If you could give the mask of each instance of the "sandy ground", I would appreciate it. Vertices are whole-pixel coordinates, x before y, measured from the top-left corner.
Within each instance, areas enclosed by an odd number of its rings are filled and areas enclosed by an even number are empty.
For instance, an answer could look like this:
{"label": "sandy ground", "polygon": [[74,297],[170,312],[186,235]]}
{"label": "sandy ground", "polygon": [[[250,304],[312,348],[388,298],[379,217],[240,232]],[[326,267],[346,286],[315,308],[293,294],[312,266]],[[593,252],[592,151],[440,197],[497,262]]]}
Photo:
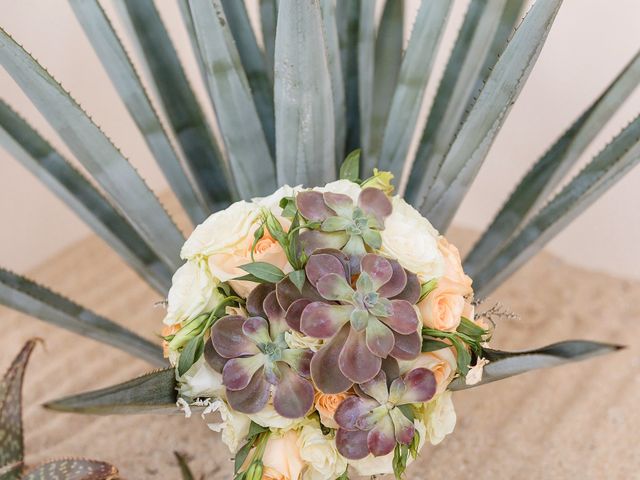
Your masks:
{"label": "sandy ground", "polygon": [[[493,345],[507,349],[534,347],[569,338],[597,339],[629,345],[627,351],[552,370],[538,371],[454,395],[459,420],[456,431],[438,446],[424,449],[421,459],[408,470],[408,479],[446,478],[451,479],[640,479],[640,284],[567,266],[557,259],[543,253],[533,260],[492,297],[522,317],[499,324]],[[42,402],[75,392],[107,386],[143,373],[148,368],[144,363],[108,347],[55,328],[15,312],[0,308],[3,347],[0,351],[0,369],[4,370],[25,340],[35,335],[45,339],[46,345],[34,353],[24,387],[27,461],[32,464],[51,457],[84,456],[114,462],[126,479],[176,479],[180,476],[172,454],[174,450],[190,452],[193,469],[207,479],[230,479],[229,455],[224,446],[197,416],[189,420],[179,417],[95,417],[47,412],[39,406]],[[91,237],[32,272],[34,278],[81,303],[152,338],[159,330],[162,311],[153,305],[160,299],[99,240]],[[450,237],[463,247],[469,246],[471,234],[457,230]]]}

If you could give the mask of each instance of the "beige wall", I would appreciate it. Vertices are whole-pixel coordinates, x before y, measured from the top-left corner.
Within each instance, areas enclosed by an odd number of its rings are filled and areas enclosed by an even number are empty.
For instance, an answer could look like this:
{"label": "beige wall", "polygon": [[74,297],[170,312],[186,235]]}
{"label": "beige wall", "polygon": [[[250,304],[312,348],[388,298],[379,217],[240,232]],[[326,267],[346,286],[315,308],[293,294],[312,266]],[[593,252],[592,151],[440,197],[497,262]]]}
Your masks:
{"label": "beige wall", "polygon": [[[633,0],[565,0],[538,63],[491,152],[485,166],[456,219],[458,224],[479,228],[484,227],[517,180],[556,137],[601,91],[640,46],[640,2]],[[0,0],[0,24],[41,61],[75,97],[121,148],[154,189],[160,191],[167,186],[89,45],[65,0]],[[0,240],[0,264],[21,271],[34,267],[61,249],[89,233],[87,228],[21,166],[0,149],[0,217],[2,221]],[[638,168],[551,243],[550,249],[569,262],[640,279],[640,168]],[[5,72],[0,70],[0,93],[65,154],[69,152]],[[157,0],[200,96],[205,98],[174,0]],[[585,159],[595,153],[640,110],[639,90],[596,140]],[[449,52],[468,0],[456,0],[444,41],[444,52]],[[434,94],[436,83],[431,81],[424,103],[429,104]],[[436,74],[440,75],[444,64],[442,54],[436,66]],[[418,1],[409,1],[408,17],[413,14]],[[104,1],[107,11],[113,12],[111,1]]]}

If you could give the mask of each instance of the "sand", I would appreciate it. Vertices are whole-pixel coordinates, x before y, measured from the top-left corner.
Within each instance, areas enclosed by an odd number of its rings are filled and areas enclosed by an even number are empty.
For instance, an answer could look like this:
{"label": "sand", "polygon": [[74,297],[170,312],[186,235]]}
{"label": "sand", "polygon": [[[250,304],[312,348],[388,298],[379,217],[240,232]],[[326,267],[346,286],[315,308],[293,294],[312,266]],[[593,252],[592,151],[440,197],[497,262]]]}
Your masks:
{"label": "sand", "polygon": [[[529,348],[571,338],[595,339],[630,345],[625,351],[576,364],[528,374],[453,395],[459,420],[456,431],[437,447],[426,447],[420,459],[408,471],[407,479],[443,478],[452,479],[627,479],[640,477],[640,284],[572,267],[547,254],[540,254],[509,281],[487,303],[499,301],[522,317],[518,320],[507,320],[498,325],[493,345],[507,349]],[[24,391],[27,462],[33,464],[51,457],[80,456],[101,459],[116,464],[125,479],[177,479],[180,475],[172,454],[175,449],[189,453],[194,471],[208,479],[230,479],[231,466],[226,448],[198,417],[187,420],[181,417],[129,416],[96,417],[48,412],[39,405],[45,401],[79,391],[107,386],[143,373],[148,366],[118,351],[0,307],[3,347],[0,351],[0,369],[5,369],[24,341],[33,336],[43,337],[46,344],[35,351],[26,376]],[[39,281],[152,339],[159,330],[163,311],[153,305],[160,299],[97,238],[89,238],[60,254],[30,274]],[[469,245],[473,234],[457,230],[451,236],[463,249]]]}

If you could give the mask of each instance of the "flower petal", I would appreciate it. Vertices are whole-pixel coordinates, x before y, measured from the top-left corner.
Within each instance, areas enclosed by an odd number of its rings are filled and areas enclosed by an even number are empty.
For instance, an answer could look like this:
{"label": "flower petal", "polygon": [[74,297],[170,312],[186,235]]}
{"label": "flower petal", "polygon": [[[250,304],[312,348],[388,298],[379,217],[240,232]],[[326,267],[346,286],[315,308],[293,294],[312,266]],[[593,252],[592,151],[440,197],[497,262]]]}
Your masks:
{"label": "flower petal", "polygon": [[289,327],[285,319],[285,312],[279,304],[275,290],[274,290],[264,299],[263,308],[269,320],[269,329],[271,338],[276,339],[278,335],[288,330]]}
{"label": "flower petal", "polygon": [[316,230],[306,230],[299,235],[300,243],[304,251],[307,255],[311,255],[316,251],[322,249],[341,249],[348,242],[348,235],[344,231],[332,232],[323,232]]}
{"label": "flower petal", "polygon": [[232,358],[247,355],[252,355],[259,352],[257,347],[243,332],[243,324],[247,318],[235,315],[230,315],[219,319],[213,326],[211,330],[211,337],[213,345],[218,354],[225,358]]}
{"label": "flower petal", "polygon": [[323,194],[324,202],[327,206],[337,213],[340,217],[351,218],[355,207],[352,198],[344,194],[329,192],[324,192]]}
{"label": "flower petal", "polygon": [[394,299],[400,299],[405,300],[412,304],[412,305],[417,303],[420,297],[421,291],[420,282],[416,274],[409,272],[405,270],[407,277],[407,281],[405,287],[401,293],[394,297]]}
{"label": "flower petal", "polygon": [[314,389],[311,383],[297,374],[287,366],[282,366],[281,371],[282,375],[280,381],[276,387],[273,401],[274,407],[277,413],[286,418],[299,418],[304,417],[313,405],[314,397]]}
{"label": "flower petal", "polygon": [[223,376],[222,382],[228,390],[235,391],[241,390],[247,387],[257,370],[261,368],[264,364],[264,356],[260,354],[248,357],[230,359],[225,365],[222,372]]}
{"label": "flower petal", "polygon": [[408,335],[417,332],[419,323],[419,320],[416,312],[412,304],[404,300],[391,300],[391,315],[380,319],[393,330],[402,335]]}
{"label": "flower petal", "polygon": [[269,330],[269,323],[263,317],[250,317],[244,321],[242,328],[243,334],[257,344],[264,343],[269,343],[272,341]]}
{"label": "flower petal", "polygon": [[375,456],[383,456],[392,452],[396,445],[394,425],[389,414],[380,419],[376,424],[373,429],[369,431],[367,438],[367,444],[370,452]]}
{"label": "flower petal", "polygon": [[398,443],[408,445],[412,442],[415,432],[415,427],[412,421],[405,416],[399,408],[394,408],[389,412],[394,426],[395,438]]}
{"label": "flower petal", "polygon": [[385,284],[378,289],[378,293],[383,297],[390,298],[397,296],[405,289],[408,280],[406,270],[395,260],[388,260],[392,267],[392,276]]}
{"label": "flower petal", "polygon": [[373,379],[380,370],[381,366],[381,358],[373,354],[367,347],[365,337],[365,332],[359,332],[353,329],[350,329],[349,335],[339,356],[339,363],[340,371],[348,378],[355,383],[363,383]]}
{"label": "flower petal", "polygon": [[263,303],[267,295],[273,291],[274,291],[274,286],[271,284],[264,283],[266,284],[260,284],[252,290],[247,299],[246,304],[246,309],[250,316],[266,317],[263,307]]}
{"label": "flower petal", "polygon": [[388,197],[380,190],[376,188],[370,187],[362,190],[358,199],[358,205],[366,214],[374,216],[382,226],[385,218],[389,216],[392,212],[392,205]]}
{"label": "flower petal", "polygon": [[375,408],[379,406],[374,400],[367,398],[363,398],[356,396],[350,396],[341,402],[334,414],[334,419],[341,428],[348,430],[354,430],[358,429],[357,424],[359,419],[371,413]]}
{"label": "flower petal", "polygon": [[319,279],[328,274],[332,273],[344,277],[346,273],[343,264],[336,256],[326,253],[317,253],[310,256],[305,267],[305,272],[309,281],[312,285],[316,285]]}
{"label": "flower petal", "polygon": [[297,193],[296,197],[296,205],[301,214],[307,219],[314,221],[321,221],[330,216],[335,215],[335,212],[330,209],[325,203],[322,193],[315,191],[305,191]]}
{"label": "flower petal", "polygon": [[392,278],[393,272],[393,268],[390,262],[385,258],[381,256],[373,254],[368,254],[363,256],[360,262],[361,268],[361,272],[366,272],[372,280],[374,292],[376,291],[388,282]]}
{"label": "flower petal", "polygon": [[313,302],[306,306],[302,313],[300,324],[301,330],[305,335],[316,338],[331,338],[349,321],[351,313],[354,308],[350,305],[334,305],[321,302]]}
{"label": "flower petal", "polygon": [[417,358],[421,351],[422,341],[420,334],[416,332],[409,335],[402,335],[394,332],[395,341],[394,348],[390,354],[390,355],[398,360],[413,360]]}
{"label": "flower petal", "polygon": [[365,394],[374,399],[381,405],[386,404],[389,398],[389,393],[386,376],[385,372],[381,370],[372,380],[359,385],[360,388]]}
{"label": "flower petal", "polygon": [[301,331],[301,317],[304,310],[311,303],[311,300],[304,298],[302,298],[295,301],[291,304],[286,312],[285,319],[289,327],[297,331]]}
{"label": "flower petal", "polygon": [[289,365],[292,368],[299,374],[305,377],[310,377],[310,364],[313,357],[313,351],[302,349],[286,349],[282,355],[282,361]]}
{"label": "flower petal", "polygon": [[346,430],[341,428],[337,430],[336,439],[336,444],[338,452],[344,457],[351,460],[359,460],[368,456],[369,452],[369,448],[367,442],[368,435],[367,432],[357,430],[353,431]]}
{"label": "flower petal", "polygon": [[375,317],[371,316],[369,319],[366,329],[366,344],[369,350],[375,355],[381,358],[386,358],[394,348],[395,339],[392,331]]}
{"label": "flower petal", "polygon": [[318,390],[326,394],[336,394],[341,393],[352,387],[353,383],[340,372],[339,365],[339,356],[347,339],[350,329],[350,325],[345,325],[333,338],[316,353],[311,361],[311,376]]}
{"label": "flower petal", "polygon": [[218,353],[215,349],[211,340],[205,342],[204,352],[203,354],[205,361],[211,368],[220,373],[221,373],[225,365],[228,360],[220,355]]}
{"label": "flower petal", "polygon": [[321,296],[328,300],[345,301],[350,301],[353,295],[354,291],[347,281],[343,276],[334,273],[330,273],[320,278],[316,283],[316,287]]}
{"label": "flower petal", "polygon": [[265,407],[269,399],[270,393],[270,384],[266,381],[262,370],[258,370],[254,375],[249,384],[244,390],[234,391],[227,390],[226,394],[229,405],[235,410],[242,413],[250,414],[259,412]]}

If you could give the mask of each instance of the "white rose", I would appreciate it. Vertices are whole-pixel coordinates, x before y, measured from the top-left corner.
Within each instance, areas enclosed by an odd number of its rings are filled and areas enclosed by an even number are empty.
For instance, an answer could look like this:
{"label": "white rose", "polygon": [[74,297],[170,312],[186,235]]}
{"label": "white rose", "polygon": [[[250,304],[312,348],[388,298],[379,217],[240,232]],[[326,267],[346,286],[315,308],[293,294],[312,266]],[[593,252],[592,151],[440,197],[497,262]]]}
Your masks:
{"label": "white rose", "polygon": [[223,442],[234,455],[243,446],[249,433],[251,421],[245,414],[239,413],[229,408],[225,402],[217,400],[214,411],[218,411],[223,422],[208,424],[208,427],[215,432],[222,432],[221,438]]}
{"label": "white rose", "polygon": [[409,361],[403,361],[399,362],[401,375],[409,371],[418,368],[427,368],[433,372],[437,383],[437,393],[443,392],[448,386],[453,379],[457,369],[457,360],[452,348],[444,348],[437,351],[422,353],[415,360]]}
{"label": "white rose", "polygon": [[282,211],[279,204],[282,199],[286,197],[294,197],[297,192],[303,190],[301,185],[293,187],[288,185],[284,185],[277,190],[272,194],[268,196],[255,198],[252,200],[257,204],[268,209],[276,215],[280,215]]}
{"label": "white rose", "polygon": [[294,419],[285,418],[276,412],[272,404],[268,403],[260,412],[253,414],[248,414],[248,418],[258,424],[264,427],[286,431],[293,429],[298,427],[304,419],[300,418]]}
{"label": "white rose", "polygon": [[201,313],[211,311],[225,298],[218,290],[218,284],[210,274],[206,262],[199,260],[189,260],[173,274],[172,285],[169,291],[167,313],[164,319],[165,325],[175,325],[194,318]]}
{"label": "white rose", "polygon": [[444,263],[442,255],[438,247],[438,233],[426,218],[401,198],[395,195],[392,199],[393,212],[385,221],[385,229],[381,231],[382,241],[381,253],[398,260],[401,265],[408,270],[418,275],[421,281],[425,281],[442,276],[444,269]]}
{"label": "white rose", "polygon": [[222,210],[211,215],[202,224],[198,225],[182,247],[181,258],[188,259],[198,256],[206,257],[212,254],[229,251],[239,242],[244,240],[250,235],[252,228],[260,217],[261,207],[257,204],[244,201],[239,201]]}
{"label": "white rose", "polygon": [[340,476],[345,471],[347,466],[346,459],[339,454],[334,439],[324,435],[321,430],[318,422],[306,422],[299,433],[298,442],[301,458],[308,466],[308,468],[303,476],[303,480],[332,480]]}
{"label": "white rose", "polygon": [[348,180],[338,180],[327,184],[323,187],[316,187],[312,189],[315,191],[324,192],[328,192],[344,194],[352,198],[353,202],[357,202],[361,189],[358,184]]}
{"label": "white rose", "polygon": [[452,392],[446,391],[437,396],[426,404],[424,414],[423,420],[426,426],[426,432],[430,442],[434,445],[439,443],[449,434],[453,432],[456,422],[456,415],[452,399]]}
{"label": "white rose", "polygon": [[225,392],[225,388],[222,383],[222,375],[211,368],[201,355],[199,360],[190,367],[184,375],[176,378],[180,386],[179,388],[180,396],[188,399],[218,397],[222,396]]}

